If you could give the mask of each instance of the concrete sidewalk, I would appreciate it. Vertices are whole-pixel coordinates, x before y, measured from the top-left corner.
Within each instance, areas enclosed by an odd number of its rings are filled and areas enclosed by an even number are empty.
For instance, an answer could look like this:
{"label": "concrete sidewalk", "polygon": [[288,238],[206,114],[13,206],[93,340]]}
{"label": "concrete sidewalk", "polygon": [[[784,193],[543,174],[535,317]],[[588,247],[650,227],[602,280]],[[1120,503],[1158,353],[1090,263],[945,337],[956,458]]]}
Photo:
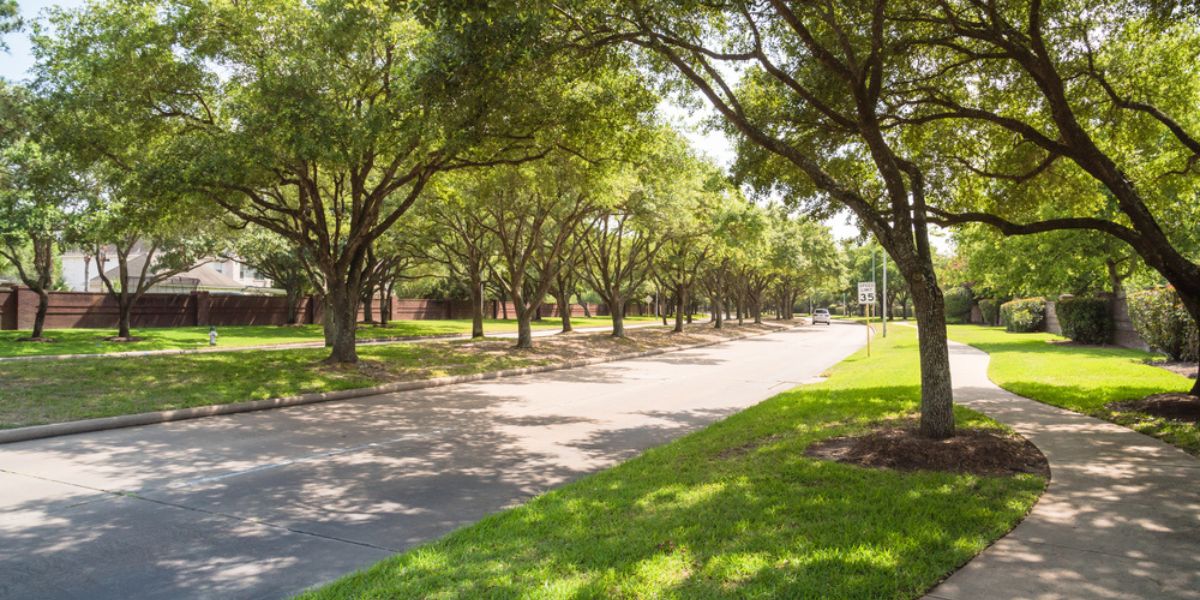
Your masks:
{"label": "concrete sidewalk", "polygon": [[1053,475],[1048,490],[1021,524],[930,592],[925,598],[942,600],[993,599],[1200,599],[1200,460],[1176,448],[1123,427],[1020,397],[998,388],[987,378],[988,354],[951,341],[950,350],[956,402],[985,413],[1009,425],[1036,444],[1048,458]]}

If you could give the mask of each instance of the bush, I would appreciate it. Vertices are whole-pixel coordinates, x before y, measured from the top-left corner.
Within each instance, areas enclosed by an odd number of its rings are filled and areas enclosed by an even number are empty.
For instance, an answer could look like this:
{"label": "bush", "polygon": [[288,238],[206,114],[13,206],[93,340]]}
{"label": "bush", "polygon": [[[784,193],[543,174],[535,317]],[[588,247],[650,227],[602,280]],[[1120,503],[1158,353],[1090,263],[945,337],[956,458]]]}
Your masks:
{"label": "bush", "polygon": [[1015,299],[1000,306],[1001,320],[1007,331],[1019,333],[1041,331],[1043,326],[1045,313],[1045,298],[1037,297],[1035,298]]}
{"label": "bush", "polygon": [[1168,355],[1172,360],[1189,361],[1200,361],[1200,334],[1195,323],[1185,309],[1174,289],[1168,286],[1164,288],[1153,288],[1132,293],[1128,295],[1129,312],[1134,329],[1151,347]]}
{"label": "bush", "polygon": [[973,297],[971,292],[968,288],[959,286],[951,289],[945,292],[944,297],[946,322],[956,324],[969,322],[972,302]]}
{"label": "bush", "polygon": [[1100,298],[1064,298],[1056,303],[1056,311],[1064,336],[1076,342],[1088,344],[1105,344],[1110,341],[1113,325],[1108,301]]}
{"label": "bush", "polygon": [[983,320],[985,325],[993,326],[999,324],[1000,320],[1000,304],[998,300],[992,299],[981,299],[978,303]]}

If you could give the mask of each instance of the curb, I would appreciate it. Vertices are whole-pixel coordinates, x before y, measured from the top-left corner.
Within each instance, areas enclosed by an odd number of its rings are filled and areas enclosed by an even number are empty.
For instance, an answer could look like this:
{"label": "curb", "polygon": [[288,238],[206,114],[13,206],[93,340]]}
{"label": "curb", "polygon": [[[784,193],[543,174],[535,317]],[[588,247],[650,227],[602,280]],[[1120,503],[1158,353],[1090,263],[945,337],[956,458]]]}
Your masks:
{"label": "curb", "polygon": [[610,356],[574,360],[558,363],[473,374],[385,384],[372,387],[326,392],[312,393],[269,399],[89,419],[0,430],[0,445],[24,441],[201,418],[205,417],[258,411],[357,398],[388,393],[426,389],[464,383],[555,371],[639,358],[704,347],[793,329],[799,325],[782,326],[776,331],[769,331],[684,346],[673,346]]}

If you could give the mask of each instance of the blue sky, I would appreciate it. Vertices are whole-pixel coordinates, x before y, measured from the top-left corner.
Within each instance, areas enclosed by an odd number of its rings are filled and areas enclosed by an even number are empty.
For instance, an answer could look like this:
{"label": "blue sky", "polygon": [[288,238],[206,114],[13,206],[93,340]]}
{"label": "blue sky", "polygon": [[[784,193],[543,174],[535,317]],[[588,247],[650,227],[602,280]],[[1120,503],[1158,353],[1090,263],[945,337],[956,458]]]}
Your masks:
{"label": "blue sky", "polygon": [[[30,51],[28,25],[24,31],[9,34],[3,37],[10,49],[7,55],[0,54],[0,77],[10,80],[20,80],[26,78],[26,72],[33,61]],[[82,5],[85,0],[17,0],[23,18],[28,21],[36,18],[43,9],[50,6],[63,6],[68,7]]]}

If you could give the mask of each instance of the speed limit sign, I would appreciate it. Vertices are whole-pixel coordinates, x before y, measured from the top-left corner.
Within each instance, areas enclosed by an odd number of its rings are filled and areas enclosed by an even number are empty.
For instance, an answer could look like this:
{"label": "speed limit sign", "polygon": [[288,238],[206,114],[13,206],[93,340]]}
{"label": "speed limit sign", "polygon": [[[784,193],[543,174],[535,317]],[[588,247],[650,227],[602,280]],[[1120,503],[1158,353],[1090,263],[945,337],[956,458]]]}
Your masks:
{"label": "speed limit sign", "polygon": [[875,302],[875,282],[858,282],[858,304],[869,304]]}

